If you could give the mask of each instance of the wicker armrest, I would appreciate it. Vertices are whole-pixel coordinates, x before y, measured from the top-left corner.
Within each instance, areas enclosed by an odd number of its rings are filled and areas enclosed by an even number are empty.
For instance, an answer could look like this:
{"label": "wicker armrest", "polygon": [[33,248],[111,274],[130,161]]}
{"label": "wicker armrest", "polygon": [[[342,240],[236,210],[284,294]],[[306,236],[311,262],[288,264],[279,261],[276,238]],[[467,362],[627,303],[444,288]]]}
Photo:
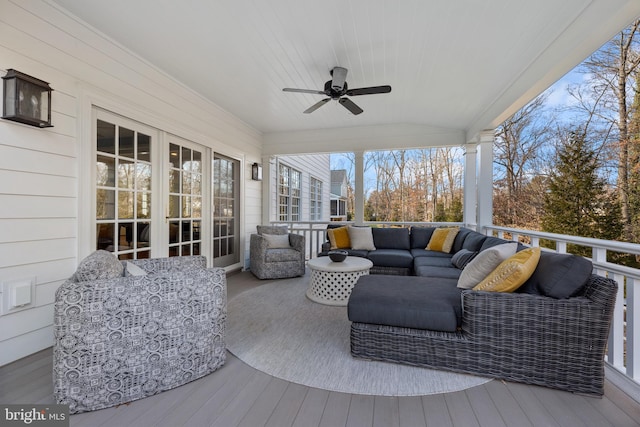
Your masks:
{"label": "wicker armrest", "polygon": [[462,329],[472,340],[489,340],[494,343],[513,340],[521,342],[528,337],[532,343],[566,342],[586,342],[604,349],[608,335],[610,322],[617,289],[616,281],[595,275],[590,278],[584,295],[566,299],[557,299],[544,296],[516,293],[463,291],[462,296],[463,314]]}

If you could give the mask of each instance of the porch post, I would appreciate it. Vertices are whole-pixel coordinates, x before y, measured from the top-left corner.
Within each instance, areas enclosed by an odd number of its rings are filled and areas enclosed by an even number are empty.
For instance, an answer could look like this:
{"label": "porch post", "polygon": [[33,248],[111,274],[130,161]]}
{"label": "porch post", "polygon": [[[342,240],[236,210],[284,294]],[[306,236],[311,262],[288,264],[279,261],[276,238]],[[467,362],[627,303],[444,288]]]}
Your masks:
{"label": "porch post", "polygon": [[[277,198],[277,194],[273,195],[274,187],[276,192],[278,191],[277,182],[277,176],[278,176],[276,168],[277,166],[274,157],[270,156],[262,157],[263,173],[263,179],[261,183],[262,201],[262,210],[261,214],[262,220],[261,224],[269,224],[272,220],[276,220],[277,218],[272,212],[275,214],[275,210],[273,206],[273,202],[274,198]],[[275,175],[275,186],[272,180]]]}
{"label": "porch post", "polygon": [[477,142],[465,144],[464,164],[463,211],[463,221],[466,226],[470,226],[472,229],[477,223],[477,194],[478,190],[477,175]]}
{"label": "porch post", "polygon": [[477,200],[478,205],[477,214],[477,231],[484,232],[484,226],[492,225],[493,203],[493,154],[494,130],[485,130],[480,134],[479,143],[479,167],[477,183],[478,187]]}
{"label": "porch post", "polygon": [[355,198],[354,215],[354,220],[356,225],[363,225],[364,221],[364,152],[354,152],[355,159],[355,163],[354,167],[355,171],[355,183],[354,194]]}

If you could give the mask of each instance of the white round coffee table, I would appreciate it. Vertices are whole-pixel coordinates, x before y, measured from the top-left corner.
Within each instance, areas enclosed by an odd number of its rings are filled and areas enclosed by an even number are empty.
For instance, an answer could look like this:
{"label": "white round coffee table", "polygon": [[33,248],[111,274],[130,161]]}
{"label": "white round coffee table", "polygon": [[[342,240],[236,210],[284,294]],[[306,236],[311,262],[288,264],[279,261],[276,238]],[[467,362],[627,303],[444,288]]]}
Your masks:
{"label": "white round coffee table", "polygon": [[360,276],[368,275],[369,271],[373,264],[370,260],[364,258],[349,256],[342,262],[332,262],[328,256],[323,256],[308,261],[308,265],[310,269],[311,282],[306,293],[307,297],[315,302],[328,305],[346,306],[353,287]]}

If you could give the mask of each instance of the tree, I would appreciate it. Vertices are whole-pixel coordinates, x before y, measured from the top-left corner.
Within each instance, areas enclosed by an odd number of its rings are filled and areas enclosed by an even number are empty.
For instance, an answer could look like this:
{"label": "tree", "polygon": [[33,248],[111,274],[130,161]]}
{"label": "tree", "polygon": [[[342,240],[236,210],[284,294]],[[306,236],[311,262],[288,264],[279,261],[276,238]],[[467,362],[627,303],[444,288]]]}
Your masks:
{"label": "tree", "polygon": [[629,93],[629,86],[633,83],[632,78],[640,65],[640,55],[638,51],[640,32],[640,20],[637,20],[616,37],[592,55],[584,64],[585,70],[591,76],[592,86],[596,91],[609,92],[613,97],[608,106],[610,110],[618,112],[614,119],[618,128],[617,149],[618,154],[617,175],[618,196],[620,205],[622,222],[624,227],[624,239],[630,242],[633,238],[633,215],[630,204],[630,171],[633,166],[630,154],[633,150],[630,146],[628,101]]}
{"label": "tree", "polygon": [[[548,191],[544,199],[544,215],[542,219],[543,231],[577,236],[610,239],[615,239],[619,236],[621,229],[619,214],[619,206],[615,203],[611,203],[611,194],[607,192],[606,183],[597,173],[600,166],[596,152],[591,148],[582,132],[570,132],[558,150],[555,166],[549,177]],[[588,255],[581,250],[574,248],[572,252]]]}
{"label": "tree", "polygon": [[[640,243],[640,91],[636,89],[633,103],[631,107],[631,117],[629,125],[629,179],[629,201],[629,213],[631,224],[630,234],[632,243]],[[640,73],[636,73],[636,88],[640,88]],[[640,262],[640,255],[638,259]]]}
{"label": "tree", "polygon": [[497,166],[494,188],[494,224],[516,227],[530,227],[537,228],[537,224],[524,220],[530,216],[528,205],[529,184],[532,177],[540,172],[536,162],[541,153],[541,149],[548,140],[551,127],[551,119],[545,112],[545,102],[548,97],[548,93],[539,96],[500,125],[496,130],[494,162]]}

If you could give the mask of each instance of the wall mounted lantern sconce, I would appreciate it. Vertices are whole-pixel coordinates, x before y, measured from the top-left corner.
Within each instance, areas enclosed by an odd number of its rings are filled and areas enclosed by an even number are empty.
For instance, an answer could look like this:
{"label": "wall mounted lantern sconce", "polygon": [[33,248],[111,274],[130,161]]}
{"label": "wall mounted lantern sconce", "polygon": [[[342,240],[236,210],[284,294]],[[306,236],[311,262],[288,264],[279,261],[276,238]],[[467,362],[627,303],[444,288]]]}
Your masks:
{"label": "wall mounted lantern sconce", "polygon": [[2,118],[42,128],[51,127],[51,94],[52,90],[47,82],[38,79],[20,72],[13,69],[9,69],[3,78],[3,114]]}
{"label": "wall mounted lantern sconce", "polygon": [[254,163],[252,166],[252,180],[259,181],[263,180],[262,179],[262,165],[258,164],[259,163]]}

